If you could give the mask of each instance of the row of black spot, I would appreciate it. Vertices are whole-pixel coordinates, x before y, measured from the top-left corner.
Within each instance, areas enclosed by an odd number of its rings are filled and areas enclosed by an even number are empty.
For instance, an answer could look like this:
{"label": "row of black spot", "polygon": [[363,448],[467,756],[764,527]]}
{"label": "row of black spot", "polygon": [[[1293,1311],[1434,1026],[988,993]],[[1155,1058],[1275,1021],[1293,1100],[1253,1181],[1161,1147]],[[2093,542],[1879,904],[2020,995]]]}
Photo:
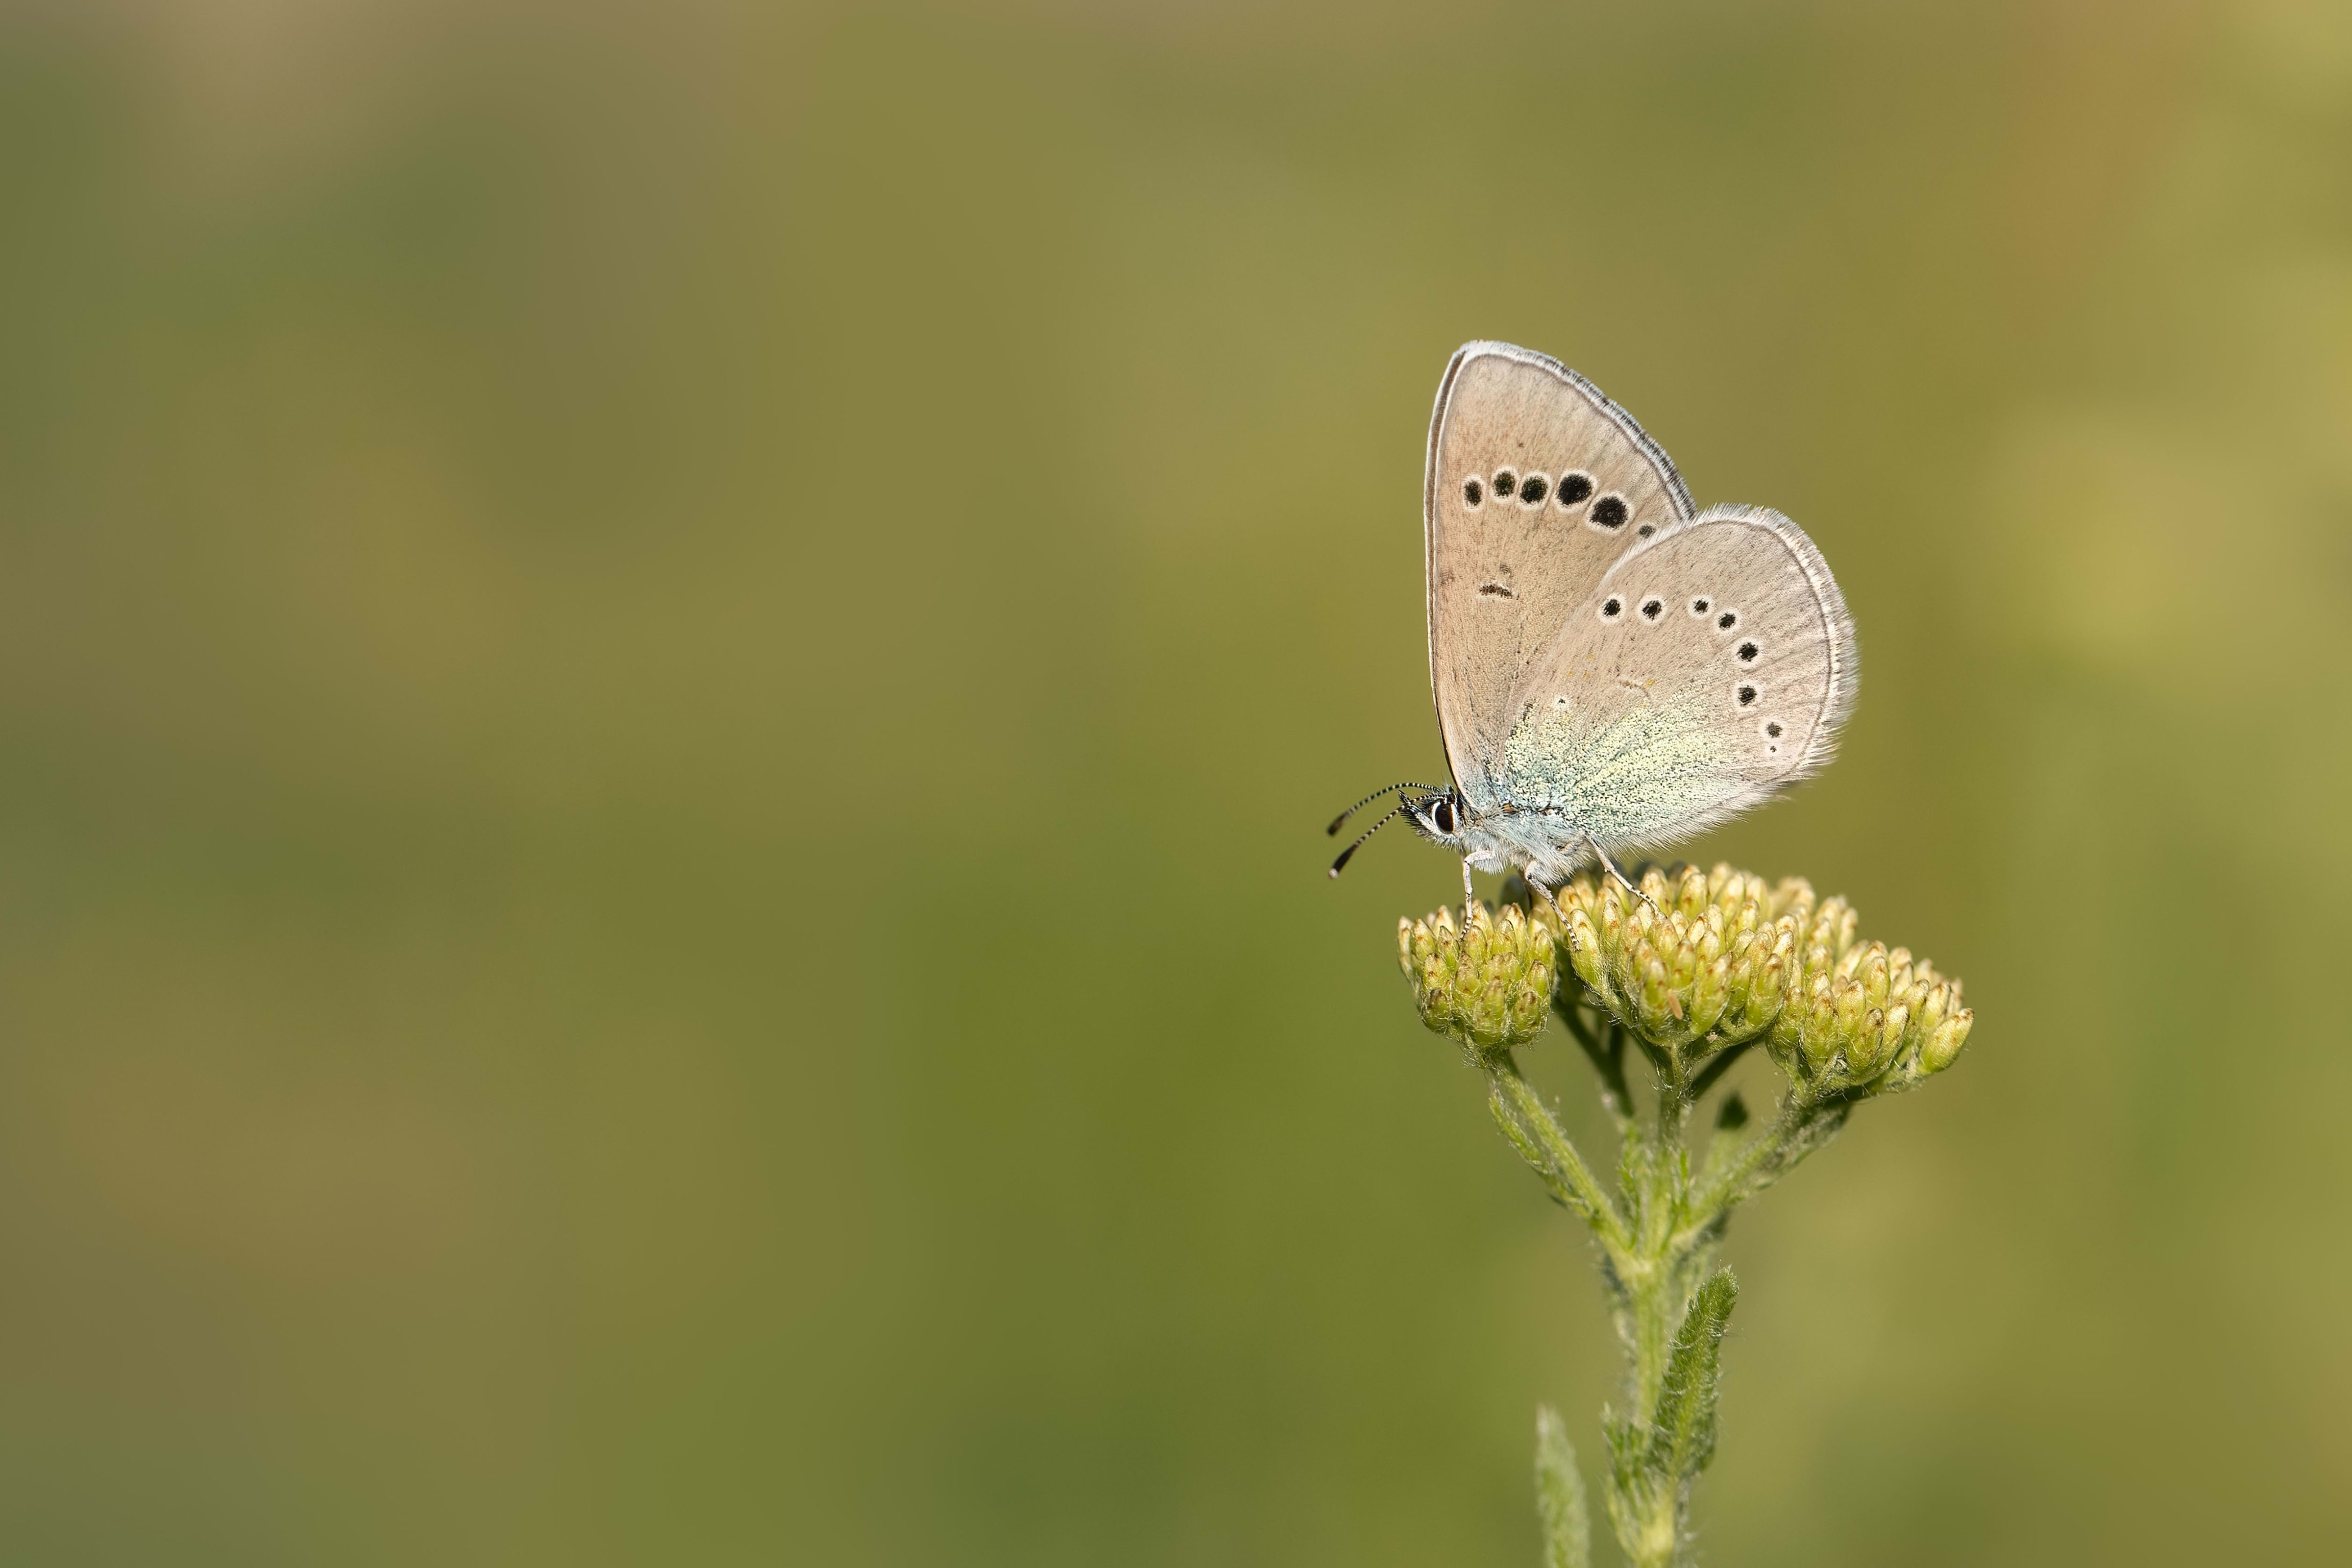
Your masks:
{"label": "row of black spot", "polygon": [[[1525,505],[1540,506],[1549,489],[1549,480],[1541,473],[1528,473],[1523,479],[1508,468],[1496,469],[1490,481],[1494,494],[1506,500],[1517,496]],[[1594,483],[1590,475],[1578,470],[1562,475],[1558,490],[1558,503],[1566,508],[1580,503],[1593,494]],[[1482,481],[1475,476],[1465,482],[1465,502],[1475,508],[1483,502]]]}
{"label": "row of black spot", "polygon": [[[1640,602],[1638,611],[1643,618],[1654,624],[1663,616],[1666,603],[1658,595],[1652,595]],[[1601,605],[1601,616],[1605,621],[1615,621],[1624,613],[1625,601],[1618,595],[1611,595]],[[1740,622],[1739,611],[1725,608],[1716,615],[1715,622],[1717,631],[1727,633],[1736,629]],[[1706,618],[1716,607],[1710,597],[1700,595],[1691,600],[1688,608],[1694,618]],[[1751,641],[1741,644],[1738,652],[1742,662],[1752,662],[1760,655],[1760,647]]]}
{"label": "row of black spot", "polygon": [[[1496,470],[1487,481],[1473,476],[1464,481],[1463,494],[1465,505],[1473,510],[1482,507],[1488,487],[1498,499],[1517,498],[1525,507],[1541,507],[1548,493],[1553,495],[1562,510],[1574,509],[1592,496],[1596,487],[1591,476],[1578,470],[1562,475],[1555,490],[1544,474],[1531,473],[1521,477],[1507,468]],[[1630,519],[1630,510],[1622,497],[1613,493],[1603,496],[1592,505],[1588,521],[1611,532],[1622,527]],[[1654,525],[1643,524],[1636,531],[1644,538],[1654,532]]]}
{"label": "row of black spot", "polygon": [[[1711,599],[1702,595],[1691,600],[1687,608],[1695,618],[1706,618],[1712,611],[1717,631],[1727,633],[1736,630],[1741,621],[1738,610],[1727,608],[1718,610]],[[1663,617],[1666,604],[1661,596],[1651,595],[1638,603],[1638,615],[1654,625]],[[1623,616],[1626,601],[1620,595],[1611,595],[1602,602],[1600,614],[1603,621],[1615,622]],[[1735,700],[1741,709],[1752,708],[1760,697],[1759,688],[1751,682],[1742,682],[1735,688]],[[1743,664],[1754,664],[1760,657],[1760,644],[1751,638],[1741,640],[1734,650],[1736,658]],[[1770,720],[1762,728],[1767,738],[1777,742],[1784,729],[1778,720]],[[1778,747],[1774,744],[1769,750],[1777,754]]]}

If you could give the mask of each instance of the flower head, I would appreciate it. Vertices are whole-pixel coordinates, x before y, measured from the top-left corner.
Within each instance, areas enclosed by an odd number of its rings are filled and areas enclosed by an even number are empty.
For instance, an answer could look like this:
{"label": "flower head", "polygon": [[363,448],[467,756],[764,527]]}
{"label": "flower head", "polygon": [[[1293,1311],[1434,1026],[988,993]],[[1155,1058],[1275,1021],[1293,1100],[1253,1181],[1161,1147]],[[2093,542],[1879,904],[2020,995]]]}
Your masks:
{"label": "flower head", "polygon": [[1511,903],[1492,913],[1483,902],[1472,904],[1466,923],[1457,924],[1452,909],[1442,909],[1424,920],[1399,921],[1400,964],[1412,985],[1421,1017],[1428,1028],[1454,1038],[1475,1054],[1507,1051],[1534,1038],[1543,1028],[1557,983],[1559,927],[1557,911],[1544,904],[1530,910]]}
{"label": "flower head", "polygon": [[1959,1005],[1959,986],[1904,949],[1857,942],[1855,913],[1842,897],[1822,900],[1801,878],[1768,885],[1761,878],[1718,864],[1711,871],[1685,866],[1646,870],[1637,895],[1608,878],[1580,877],[1560,889],[1556,898],[1569,963],[1597,1002],[1650,1045],[1690,1063],[1733,1046],[1760,1038],[1789,1076],[1805,1085],[1875,1093],[1911,1087],[1950,1064],[1964,1042],[1973,1016]]}

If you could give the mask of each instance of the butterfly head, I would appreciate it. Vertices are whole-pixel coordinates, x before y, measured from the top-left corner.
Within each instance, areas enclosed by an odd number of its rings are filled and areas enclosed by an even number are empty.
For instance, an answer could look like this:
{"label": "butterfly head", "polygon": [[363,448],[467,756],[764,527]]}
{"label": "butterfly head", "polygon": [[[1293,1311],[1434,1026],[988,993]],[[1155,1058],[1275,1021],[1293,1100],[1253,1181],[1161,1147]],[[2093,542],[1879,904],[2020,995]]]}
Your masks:
{"label": "butterfly head", "polygon": [[[1423,837],[1477,858],[1477,845],[1465,849],[1466,837],[1477,832],[1481,845],[1491,842],[1493,835],[1477,831],[1470,822],[1458,789],[1412,784],[1388,785],[1342,812],[1328,826],[1327,834],[1336,836],[1352,814],[1372,801],[1394,794],[1401,802],[1352,841],[1332,863],[1328,874],[1336,879],[1352,857],[1382,826],[1400,817],[1407,818]],[[1480,858],[1481,868],[1496,868]]]}
{"label": "butterfly head", "polygon": [[1446,790],[1405,799],[1403,804],[1407,815],[1416,830],[1432,841],[1452,847],[1460,847],[1465,822],[1462,803],[1456,791]]}

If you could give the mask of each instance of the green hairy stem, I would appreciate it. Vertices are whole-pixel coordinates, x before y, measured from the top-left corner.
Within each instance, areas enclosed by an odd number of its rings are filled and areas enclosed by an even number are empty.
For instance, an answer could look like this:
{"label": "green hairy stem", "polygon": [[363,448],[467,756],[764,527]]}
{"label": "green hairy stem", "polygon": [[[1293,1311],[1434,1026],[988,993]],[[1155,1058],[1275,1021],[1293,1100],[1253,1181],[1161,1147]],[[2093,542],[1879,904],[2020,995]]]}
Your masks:
{"label": "green hairy stem", "polygon": [[[1691,1490],[1715,1453],[1721,1341],[1739,1292],[1717,1256],[1732,1211],[1831,1141],[1860,1101],[1916,1088],[1953,1063],[1973,1023],[1957,983],[1903,949],[1857,942],[1853,912],[1840,900],[1818,900],[1801,879],[1777,884],[1721,866],[1648,870],[1638,890],[1582,879],[1549,897],[1519,885],[1516,900],[1399,923],[1400,959],[1426,1026],[1457,1041],[1486,1079],[1490,1111],[1505,1137],[1557,1202],[1588,1226],[1627,1368],[1622,1404],[1603,1408],[1607,1518],[1626,1561],[1642,1568],[1687,1562]],[[1556,1014],[1592,1069],[1620,1145],[1612,1185],[1599,1175],[1518,1067],[1514,1052],[1532,1042]],[[1538,1411],[1536,1478],[1548,1568],[1581,1568],[1591,1561],[1587,1495],[1564,1425],[1548,1407]],[[1696,1110],[1745,1051],[1760,1045],[1788,1080],[1775,1116],[1754,1129],[1737,1092],[1720,1100],[1706,1156],[1695,1168],[1685,1133]]]}

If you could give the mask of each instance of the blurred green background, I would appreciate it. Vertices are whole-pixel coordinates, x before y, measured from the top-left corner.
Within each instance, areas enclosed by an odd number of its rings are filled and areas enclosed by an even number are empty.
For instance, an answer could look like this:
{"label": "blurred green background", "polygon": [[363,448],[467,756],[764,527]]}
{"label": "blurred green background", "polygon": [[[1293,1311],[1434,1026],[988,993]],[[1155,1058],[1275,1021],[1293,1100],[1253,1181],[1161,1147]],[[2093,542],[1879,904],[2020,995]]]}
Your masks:
{"label": "blurred green background", "polygon": [[[1532,1564],[1529,1456],[1535,1403],[1560,1403],[1590,1467],[1616,1366],[1580,1238],[1501,1143],[1453,1048],[1421,1031],[1393,966],[1393,925],[1457,886],[1440,852],[1386,835],[1334,886],[1320,824],[1364,789],[1440,768],[1423,649],[1418,489],[1431,393],[1456,343],[1495,335],[1559,354],[1632,407],[1679,461],[1697,499],[1778,505],[1822,542],[1858,616],[1867,677],[1842,761],[1802,792],[1691,847],[1853,896],[1866,930],[1965,976],[1979,1024],[1958,1071],[1886,1106],[1741,1217],[1722,1456],[1697,1504],[1708,1561],[1728,1564],[2341,1563],[2352,1557],[2352,1271],[2343,892],[2352,868],[2343,636],[2352,563],[2352,16],[2337,3],[1162,5],[1056,0],[824,9],[510,0],[58,0],[0,19],[0,1558],[38,1563]],[[1556,1033],[1529,1054],[1588,1133],[1591,1105]]]}

